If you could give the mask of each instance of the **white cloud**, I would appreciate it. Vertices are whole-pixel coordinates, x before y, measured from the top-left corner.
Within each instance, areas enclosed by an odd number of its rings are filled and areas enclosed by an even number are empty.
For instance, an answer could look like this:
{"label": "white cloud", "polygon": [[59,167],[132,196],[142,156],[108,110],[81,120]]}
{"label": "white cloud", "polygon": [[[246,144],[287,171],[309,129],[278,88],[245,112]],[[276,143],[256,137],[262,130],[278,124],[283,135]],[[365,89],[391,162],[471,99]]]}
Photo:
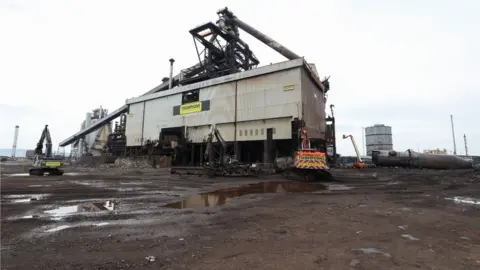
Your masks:
{"label": "white cloud", "polygon": [[[394,133],[394,147],[400,150],[408,148],[452,148],[449,114],[456,116],[457,146],[463,153],[462,138],[464,132],[469,138],[470,153],[480,154],[480,128],[475,124],[480,117],[477,107],[480,102],[479,83],[475,76],[480,73],[480,37],[477,32],[480,25],[478,14],[480,3],[473,1],[375,1],[276,1],[274,6],[270,1],[208,1],[209,5],[196,1],[170,1],[167,5],[159,1],[25,1],[0,1],[0,75],[1,103],[10,105],[1,107],[0,123],[1,127],[0,148],[9,148],[12,144],[14,124],[21,125],[19,147],[29,148],[34,146],[44,124],[49,124],[55,144],[77,131],[86,112],[100,105],[112,111],[123,104],[125,99],[142,94],[158,84],[169,72],[168,59],[174,56],[176,72],[197,62],[192,40],[188,30],[206,21],[214,20],[218,9],[227,6],[242,19],[269,35],[315,64],[322,76],[331,76],[330,102],[336,105],[339,139],[343,133],[353,133],[360,142],[361,127],[379,123],[392,125]],[[285,59],[264,45],[243,33],[242,38],[248,42],[263,65]],[[348,140],[339,140],[338,144],[340,153],[352,154],[353,150]]]}

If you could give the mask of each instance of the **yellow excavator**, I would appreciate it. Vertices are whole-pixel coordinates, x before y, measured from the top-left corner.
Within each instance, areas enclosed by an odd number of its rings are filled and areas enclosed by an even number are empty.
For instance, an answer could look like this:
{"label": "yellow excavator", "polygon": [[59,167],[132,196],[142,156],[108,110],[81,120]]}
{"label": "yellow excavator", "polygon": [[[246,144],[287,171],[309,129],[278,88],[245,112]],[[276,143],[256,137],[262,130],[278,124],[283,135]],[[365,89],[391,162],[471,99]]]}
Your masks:
{"label": "yellow excavator", "polygon": [[365,164],[362,159],[356,143],[354,137],[351,135],[343,135],[343,139],[347,139],[350,138],[355,150],[357,158],[357,163],[356,161],[353,165],[355,169],[356,168],[360,169],[365,168]]}

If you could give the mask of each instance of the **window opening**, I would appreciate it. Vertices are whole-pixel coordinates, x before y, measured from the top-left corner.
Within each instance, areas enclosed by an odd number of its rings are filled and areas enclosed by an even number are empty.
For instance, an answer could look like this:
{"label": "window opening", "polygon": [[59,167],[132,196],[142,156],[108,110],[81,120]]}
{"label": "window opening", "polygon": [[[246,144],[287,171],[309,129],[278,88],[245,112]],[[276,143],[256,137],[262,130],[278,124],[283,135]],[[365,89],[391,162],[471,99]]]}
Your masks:
{"label": "window opening", "polygon": [[195,102],[199,101],[199,89],[190,91],[187,92],[183,92],[182,95],[182,105],[185,104],[193,102]]}

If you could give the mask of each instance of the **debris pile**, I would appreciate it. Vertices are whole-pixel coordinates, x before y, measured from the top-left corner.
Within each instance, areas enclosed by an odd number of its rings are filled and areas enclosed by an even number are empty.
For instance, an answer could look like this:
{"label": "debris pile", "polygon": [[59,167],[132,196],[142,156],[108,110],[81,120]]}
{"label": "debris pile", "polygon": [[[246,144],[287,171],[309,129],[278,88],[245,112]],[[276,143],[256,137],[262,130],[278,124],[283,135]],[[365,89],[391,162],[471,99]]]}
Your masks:
{"label": "debris pile", "polygon": [[[152,167],[149,163],[147,159],[139,159],[121,158],[117,158],[112,166],[113,165],[117,167],[119,167],[123,169],[138,168],[150,168]],[[107,164],[105,165],[109,165],[111,164]]]}
{"label": "debris pile", "polygon": [[142,158],[128,158],[120,157],[108,162],[103,160],[96,160],[93,162],[89,159],[87,163],[84,159],[71,164],[80,170],[86,171],[90,171],[98,169],[106,170],[113,169],[127,170],[134,169],[150,169],[170,167],[171,163],[171,158],[167,156],[157,156],[149,158],[146,157]]}

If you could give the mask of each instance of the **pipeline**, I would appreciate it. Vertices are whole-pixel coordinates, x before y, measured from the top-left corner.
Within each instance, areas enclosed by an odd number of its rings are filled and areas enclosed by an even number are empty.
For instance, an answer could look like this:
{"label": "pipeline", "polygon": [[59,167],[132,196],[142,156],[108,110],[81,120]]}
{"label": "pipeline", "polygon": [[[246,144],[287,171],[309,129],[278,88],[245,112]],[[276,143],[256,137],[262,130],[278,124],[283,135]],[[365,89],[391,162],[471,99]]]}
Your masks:
{"label": "pipeline", "polygon": [[372,156],[372,161],[376,166],[391,167],[405,167],[414,168],[437,169],[441,170],[450,169],[450,170],[457,169],[469,169],[473,167],[473,163],[454,155],[449,155],[429,154],[419,153],[409,149],[405,152],[391,151],[373,151]]}

